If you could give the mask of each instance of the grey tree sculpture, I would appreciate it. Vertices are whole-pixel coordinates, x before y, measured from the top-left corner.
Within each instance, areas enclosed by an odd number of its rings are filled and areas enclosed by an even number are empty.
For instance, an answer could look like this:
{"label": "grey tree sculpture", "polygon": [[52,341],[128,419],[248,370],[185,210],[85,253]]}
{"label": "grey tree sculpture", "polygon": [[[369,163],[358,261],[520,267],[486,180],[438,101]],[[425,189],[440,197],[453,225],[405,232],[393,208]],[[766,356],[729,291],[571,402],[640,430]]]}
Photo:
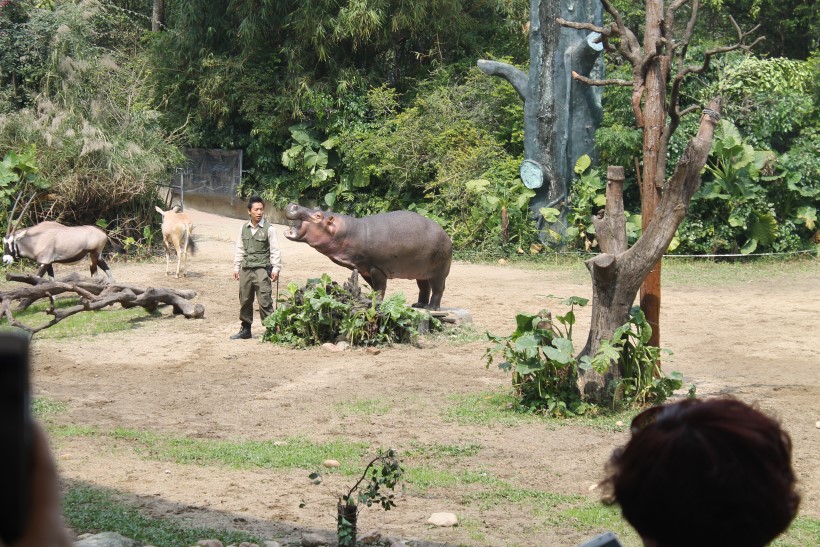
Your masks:
{"label": "grey tree sculpture", "polygon": [[548,228],[540,209],[554,206],[562,211],[567,201],[575,161],[584,154],[594,156],[594,133],[601,119],[601,88],[586,85],[572,78],[572,72],[599,79],[604,73],[600,54],[603,48],[598,41],[600,34],[587,30],[562,27],[555,21],[559,19],[601,25],[602,17],[600,0],[530,0],[530,63],[529,74],[507,63],[488,60],[478,60],[478,67],[487,74],[504,78],[512,85],[524,102],[524,161],[521,167],[522,181],[537,192],[530,202],[530,209],[541,233],[542,239],[550,239]]}

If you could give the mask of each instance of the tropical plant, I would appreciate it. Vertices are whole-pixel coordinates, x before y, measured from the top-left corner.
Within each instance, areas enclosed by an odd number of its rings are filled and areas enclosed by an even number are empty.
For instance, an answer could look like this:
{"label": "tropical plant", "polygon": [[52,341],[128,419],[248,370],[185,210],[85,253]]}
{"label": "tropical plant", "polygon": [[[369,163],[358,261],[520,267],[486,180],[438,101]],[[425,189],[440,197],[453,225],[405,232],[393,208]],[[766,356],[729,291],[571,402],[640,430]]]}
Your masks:
{"label": "tropical plant", "polygon": [[333,164],[331,154],[337,142],[336,138],[331,137],[320,142],[314,132],[310,130],[306,124],[302,123],[294,125],[289,128],[293,143],[291,147],[282,153],[282,162],[283,166],[300,174],[306,188],[322,185],[335,177],[337,173],[329,166]]}
{"label": "tropical plant", "polygon": [[[576,248],[587,251],[595,249],[598,245],[595,235],[595,226],[592,219],[606,204],[606,183],[599,170],[591,167],[592,161],[588,155],[582,155],[576,162],[574,168],[576,179],[571,187],[568,208],[566,214],[566,227],[563,235],[555,231],[551,231],[552,236],[560,243],[568,248]],[[632,214],[625,210],[627,238],[630,245],[641,236],[641,214]],[[543,208],[539,211],[549,223],[559,222],[560,218],[560,210],[553,208]]]}
{"label": "tropical plant", "polygon": [[[533,190],[526,188],[520,180],[510,184],[506,181],[498,181],[492,182],[486,179],[476,179],[468,181],[465,185],[468,191],[476,196],[479,207],[474,212],[474,216],[494,219],[500,228],[502,244],[510,243],[510,218],[511,214],[520,216],[521,211],[526,211],[529,200],[536,194]],[[521,236],[513,238],[521,240]]]}
{"label": "tropical plant", "polygon": [[[766,190],[763,185],[765,172],[771,174],[771,165],[775,158],[775,154],[767,150],[756,150],[744,141],[736,127],[729,120],[722,120],[716,130],[710,158],[705,168],[711,176],[693,198],[696,203],[701,200],[712,203],[705,204],[711,213],[713,223],[720,226],[719,236],[712,240],[712,252],[726,251],[747,254],[755,251],[759,246],[770,247],[777,236],[777,220],[772,206],[766,198]],[[689,234],[686,225],[678,234],[682,242]]]}
{"label": "tropical plant", "polygon": [[30,145],[19,154],[13,151],[8,151],[0,164],[0,216],[0,225],[5,226],[12,220],[7,216],[12,208],[12,202],[18,202],[22,198],[49,188],[49,181],[40,176],[36,160],[37,152],[35,145]]}
{"label": "tropical plant", "polygon": [[570,306],[569,312],[554,317],[547,309],[534,314],[521,313],[516,316],[517,329],[510,336],[486,335],[495,345],[484,352],[489,367],[497,354],[504,358],[498,367],[512,374],[512,383],[523,409],[552,416],[572,416],[599,409],[595,404],[583,401],[576,382],[580,370],[593,370],[612,379],[606,387],[610,395],[611,410],[661,403],[682,385],[681,375],[675,372],[665,377],[658,364],[659,348],[647,344],[652,330],[639,308],[633,308],[628,322],[617,329],[611,339],[603,339],[595,355],[576,357],[572,337],[576,306],[586,306],[588,299],[572,297],[561,303]]}
{"label": "tropical plant", "polygon": [[294,281],[287,285],[287,295],[274,311],[264,322],[266,329],[263,341],[300,347],[345,339],[350,345],[367,346],[411,342],[415,339],[422,324],[426,322],[430,329],[441,329],[441,321],[406,305],[404,295],[397,293],[379,302],[376,293],[371,291],[369,297],[361,298],[355,283],[343,286],[333,282],[328,274],[322,274],[321,278],[308,280],[304,287],[299,287]]}
{"label": "tropical plant", "polygon": [[[337,504],[337,528],[338,546],[343,547],[352,547],[356,545],[357,518],[362,505],[369,507],[376,504],[386,511],[395,507],[395,495],[386,491],[393,491],[402,479],[404,471],[393,448],[385,451],[379,451],[378,455],[369,462],[359,478],[352,487],[338,497]],[[322,483],[322,475],[319,471],[309,474],[310,479],[316,486]],[[302,501],[299,507],[303,507],[307,504]]]}

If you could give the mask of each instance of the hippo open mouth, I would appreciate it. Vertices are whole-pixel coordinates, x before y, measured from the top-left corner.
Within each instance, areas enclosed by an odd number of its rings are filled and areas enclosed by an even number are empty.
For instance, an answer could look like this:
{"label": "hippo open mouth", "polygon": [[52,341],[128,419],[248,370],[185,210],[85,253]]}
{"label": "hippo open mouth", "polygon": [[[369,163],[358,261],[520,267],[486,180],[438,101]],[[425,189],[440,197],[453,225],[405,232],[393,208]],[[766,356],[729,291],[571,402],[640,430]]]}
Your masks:
{"label": "hippo open mouth", "polygon": [[307,222],[302,221],[297,224],[292,225],[283,232],[284,237],[290,240],[299,242],[303,240],[306,234],[307,230]]}

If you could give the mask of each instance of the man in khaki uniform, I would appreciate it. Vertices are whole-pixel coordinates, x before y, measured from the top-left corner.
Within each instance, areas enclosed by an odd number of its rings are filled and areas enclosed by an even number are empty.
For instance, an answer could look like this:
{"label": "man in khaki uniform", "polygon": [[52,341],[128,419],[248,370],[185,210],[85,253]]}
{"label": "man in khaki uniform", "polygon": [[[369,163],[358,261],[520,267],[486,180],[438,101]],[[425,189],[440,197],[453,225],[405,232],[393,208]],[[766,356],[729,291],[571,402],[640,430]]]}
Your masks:
{"label": "man in khaki uniform", "polygon": [[241,327],[238,333],[229,338],[234,339],[250,339],[253,319],[253,303],[255,294],[259,305],[261,320],[273,313],[272,282],[278,279],[281,266],[281,254],[274,226],[264,220],[264,202],[260,196],[252,196],[248,203],[249,222],[243,225],[236,243],[233,279],[240,281],[240,315]]}

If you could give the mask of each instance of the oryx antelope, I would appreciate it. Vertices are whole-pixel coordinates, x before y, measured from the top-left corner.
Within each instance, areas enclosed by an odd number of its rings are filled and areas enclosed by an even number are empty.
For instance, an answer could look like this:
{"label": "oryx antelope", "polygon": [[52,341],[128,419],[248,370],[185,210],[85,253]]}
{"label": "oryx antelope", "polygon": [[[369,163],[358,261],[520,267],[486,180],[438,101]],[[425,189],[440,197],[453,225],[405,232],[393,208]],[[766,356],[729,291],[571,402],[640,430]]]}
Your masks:
{"label": "oryx antelope", "polygon": [[29,228],[16,231],[15,224],[11,222],[7,234],[3,239],[4,245],[3,263],[10,264],[21,257],[36,261],[40,266],[37,275],[41,278],[46,271],[50,277],[54,278],[53,263],[65,264],[77,262],[87,255],[91,261],[90,271],[92,276],[96,275],[98,264],[108,277],[112,278],[109,266],[101,255],[108,240],[106,233],[94,226],[66,226],[54,221],[45,221]]}
{"label": "oryx antelope", "polygon": [[183,277],[187,277],[187,259],[188,249],[192,255],[195,253],[195,243],[191,234],[193,229],[193,225],[188,214],[177,211],[180,207],[176,206],[166,212],[157,206],[156,209],[163,217],[162,227],[163,241],[166,253],[166,276],[170,274],[170,254],[172,244],[177,254],[177,268],[175,277],[179,278],[181,269]]}

